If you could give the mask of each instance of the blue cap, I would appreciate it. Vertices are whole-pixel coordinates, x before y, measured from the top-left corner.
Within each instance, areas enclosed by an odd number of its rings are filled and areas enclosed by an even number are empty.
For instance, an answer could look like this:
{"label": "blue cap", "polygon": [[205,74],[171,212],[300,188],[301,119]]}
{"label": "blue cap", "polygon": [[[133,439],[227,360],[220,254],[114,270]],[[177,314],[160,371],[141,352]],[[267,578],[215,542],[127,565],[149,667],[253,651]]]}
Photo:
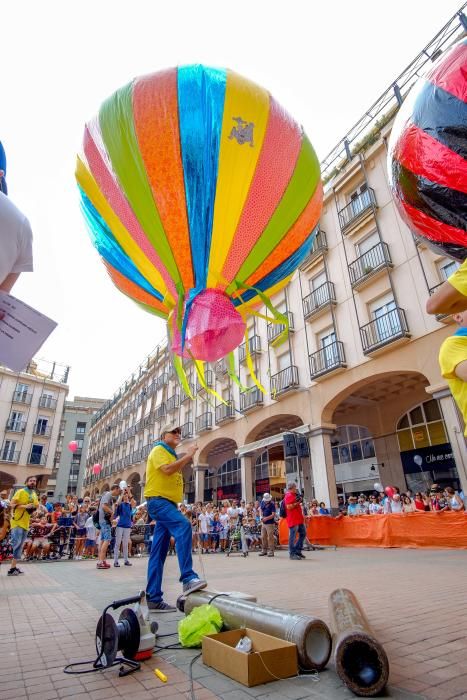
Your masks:
{"label": "blue cap", "polygon": [[[6,176],[6,156],[5,151],[0,140],[0,170],[3,170]],[[1,177],[0,180],[0,191],[7,195],[8,193],[5,177]]]}

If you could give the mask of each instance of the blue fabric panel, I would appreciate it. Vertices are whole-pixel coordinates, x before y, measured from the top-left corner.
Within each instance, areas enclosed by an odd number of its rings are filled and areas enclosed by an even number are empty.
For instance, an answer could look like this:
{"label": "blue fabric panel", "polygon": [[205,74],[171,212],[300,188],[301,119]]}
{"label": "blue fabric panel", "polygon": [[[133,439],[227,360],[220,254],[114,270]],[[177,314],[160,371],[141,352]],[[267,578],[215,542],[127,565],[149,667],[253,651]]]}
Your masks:
{"label": "blue fabric panel", "polygon": [[82,189],[79,188],[81,199],[81,206],[88,228],[89,233],[93,244],[103,258],[119,272],[158,300],[162,302],[164,298],[161,293],[151,286],[144,276],[139,271],[131,260],[126,254],[114,237],[106,223]]}

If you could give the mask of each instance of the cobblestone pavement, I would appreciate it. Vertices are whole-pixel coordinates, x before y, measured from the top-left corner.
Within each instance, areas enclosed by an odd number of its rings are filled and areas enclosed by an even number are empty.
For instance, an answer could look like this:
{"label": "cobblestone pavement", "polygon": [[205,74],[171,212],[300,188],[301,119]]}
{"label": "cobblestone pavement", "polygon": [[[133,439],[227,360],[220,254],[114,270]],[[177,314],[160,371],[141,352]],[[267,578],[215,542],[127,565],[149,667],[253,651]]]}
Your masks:
{"label": "cobblestone pavement", "polygon": [[[467,629],[463,618],[467,585],[467,551],[378,550],[342,549],[307,553],[307,559],[301,562],[290,562],[286,552],[278,552],[273,560],[252,554],[247,558],[204,554],[202,561],[211,588],[237,590],[257,595],[258,601],[313,614],[328,622],[327,599],[332,589],[343,586],[352,589],[361,602],[379,640],[384,644],[390,660],[391,674],[387,697],[403,700],[420,697],[441,700],[467,697]],[[70,676],[63,673],[64,664],[94,657],[94,629],[100,612],[111,600],[135,594],[144,586],[147,560],[132,559],[133,567],[97,571],[94,562],[59,562],[24,564],[24,577],[7,578],[5,565],[0,566],[0,700],[52,700],[69,697],[75,700],[102,700],[122,697],[132,700],[159,698],[170,700],[189,698],[188,666],[196,651],[164,651],[143,664],[142,670],[125,678],[118,678],[118,668],[82,676]],[[319,674],[318,683],[306,676],[247,689],[196,661],[193,666],[195,700],[218,698],[225,700],[328,698],[334,700],[354,697],[342,684],[331,667]],[[169,557],[166,566],[166,599],[173,603],[180,590],[176,557]],[[160,634],[175,631],[180,614],[159,615]],[[156,666],[169,676],[165,685],[153,674]],[[203,575],[199,560],[195,556],[195,568]]]}

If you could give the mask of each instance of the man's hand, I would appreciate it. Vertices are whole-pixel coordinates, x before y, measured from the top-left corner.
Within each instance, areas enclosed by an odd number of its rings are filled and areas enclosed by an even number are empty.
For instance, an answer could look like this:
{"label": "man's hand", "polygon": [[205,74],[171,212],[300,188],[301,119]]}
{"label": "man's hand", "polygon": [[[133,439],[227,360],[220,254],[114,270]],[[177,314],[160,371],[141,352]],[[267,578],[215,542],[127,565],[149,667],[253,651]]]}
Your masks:
{"label": "man's hand", "polygon": [[193,457],[198,450],[199,448],[197,444],[193,445],[187,449],[187,456]]}

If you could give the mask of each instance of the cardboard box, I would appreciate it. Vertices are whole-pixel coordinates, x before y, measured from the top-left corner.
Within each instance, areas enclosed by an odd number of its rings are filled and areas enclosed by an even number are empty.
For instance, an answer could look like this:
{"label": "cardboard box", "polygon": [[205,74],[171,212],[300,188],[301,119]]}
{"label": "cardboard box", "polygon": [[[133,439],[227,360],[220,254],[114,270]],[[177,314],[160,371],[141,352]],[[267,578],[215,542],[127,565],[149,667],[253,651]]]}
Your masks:
{"label": "cardboard box", "polygon": [[[202,657],[205,664],[214,668],[229,677],[249,687],[288,677],[296,676],[298,672],[296,645],[292,643],[246,628],[242,628],[203,637],[202,644]],[[247,654],[235,649],[236,644],[243,636],[248,636],[252,641],[252,652]]]}

